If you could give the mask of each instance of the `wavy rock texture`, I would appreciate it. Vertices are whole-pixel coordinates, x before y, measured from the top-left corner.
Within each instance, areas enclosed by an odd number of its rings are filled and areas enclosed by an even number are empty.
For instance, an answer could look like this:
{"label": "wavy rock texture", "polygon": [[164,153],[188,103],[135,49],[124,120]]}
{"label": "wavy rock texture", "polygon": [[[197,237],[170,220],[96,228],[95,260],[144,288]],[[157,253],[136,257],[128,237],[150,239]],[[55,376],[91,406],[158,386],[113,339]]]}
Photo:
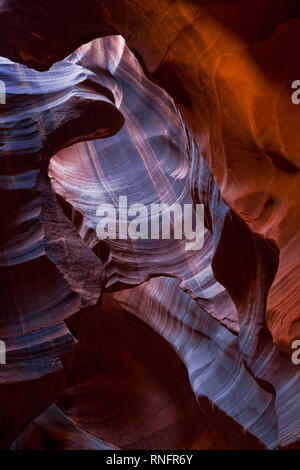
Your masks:
{"label": "wavy rock texture", "polygon": [[[290,47],[299,39],[299,4],[295,1],[208,1],[72,1],[72,15],[68,14],[70,2],[55,2],[9,0],[0,5],[0,52],[10,59],[43,71],[58,61],[48,72],[37,72],[2,58],[0,76],[8,85],[8,104],[1,108],[1,181],[4,222],[2,262],[3,308],[1,312],[1,336],[8,344],[8,365],[0,369],[0,394],[7,403],[1,410],[1,445],[6,448],[24,428],[12,448],[104,448],[107,441],[113,448],[300,448],[300,373],[288,357],[292,340],[299,338],[298,247],[300,234],[298,219],[298,108],[292,105],[290,85],[300,71]],[[204,203],[205,209],[205,244],[200,252],[185,252],[180,241],[98,241],[95,232],[97,206],[126,194],[130,202]],[[24,410],[24,397],[19,402],[19,417],[12,404],[27,389],[34,395],[39,389],[48,391]],[[140,66],[119,35],[91,42],[62,60],[85,41],[120,32],[140,61]],[[102,305],[96,306],[102,291],[104,274],[106,282]],[[172,95],[174,102],[159,85]]]}
{"label": "wavy rock texture", "polygon": [[[102,84],[100,73],[96,75],[80,66],[67,61],[57,64],[50,72],[43,74],[2,59],[1,64],[1,76],[7,87],[7,103],[1,106],[1,177],[1,208],[3,215],[1,234],[1,338],[6,344],[6,366],[0,368],[0,381],[4,384],[3,393],[8,402],[1,410],[1,434],[5,442],[9,441],[11,428],[18,429],[18,420],[25,422],[54,401],[61,386],[56,386],[55,374],[64,368],[60,357],[71,351],[76,342],[66,327],[64,320],[82,308],[97,303],[103,282],[102,263],[86,246],[58,204],[49,183],[46,171],[51,155],[62,147],[93,135],[105,137],[117,132],[123,122],[123,118],[115,106],[113,92]],[[43,405],[32,406],[22,412],[24,398],[16,405],[14,393],[9,395],[8,391],[12,389],[22,393],[23,383],[46,376],[53,385],[53,393],[49,402],[49,392],[45,393]],[[20,406],[20,417],[15,418],[11,412],[11,406],[17,411]],[[22,383],[21,389],[11,385]],[[36,382],[28,387],[40,387]]]}
{"label": "wavy rock texture", "polygon": [[199,147],[212,169],[225,200],[247,223],[253,231],[275,241],[280,250],[279,268],[268,298],[267,321],[274,340],[284,351],[289,351],[292,341],[299,338],[299,292],[297,275],[299,260],[297,256],[299,241],[299,202],[296,195],[299,182],[299,107],[293,106],[291,99],[291,84],[300,75],[300,67],[293,51],[299,40],[300,6],[298,0],[271,0],[255,1],[251,0],[218,2],[214,0],[136,1],[109,0],[85,2],[78,0],[72,1],[72,15],[68,14],[69,2],[54,1],[50,6],[45,2],[10,0],[2,6],[1,53],[15,60],[43,69],[65,56],[82,43],[99,36],[118,31],[125,37],[130,48],[140,56],[147,69],[175,99],[192,131]]}
{"label": "wavy rock texture", "polygon": [[[83,47],[77,51],[75,58],[83,64],[92,64],[94,57],[105,57],[111,47],[113,41],[118,41],[119,47],[124,52],[114,75],[123,91],[123,97],[120,110],[126,122],[122,129],[114,138],[81,143],[63,150],[53,157],[49,166],[49,175],[53,188],[60,198],[67,214],[69,204],[69,215],[78,229],[82,239],[99,255],[109,248],[109,254],[105,264],[105,271],[107,278],[106,289],[113,290],[140,283],[151,277],[159,275],[174,276],[181,280],[181,287],[197,299],[198,304],[238,332],[237,309],[224,288],[215,280],[211,267],[214,241],[210,231],[206,230],[203,250],[191,251],[185,250],[186,240],[108,240],[104,242],[98,240],[95,227],[101,218],[95,215],[99,204],[111,203],[117,206],[119,197],[126,194],[129,206],[138,201],[150,208],[151,204],[164,203],[171,205],[177,202],[181,204],[193,204],[192,190],[194,169],[201,158],[196,148],[184,130],[182,122],[170,97],[146,78],[133,55],[125,46],[124,40],[120,38],[97,41]],[[219,199],[219,192],[210,174],[209,176],[214,194],[213,198]],[[223,213],[228,210],[224,204],[220,203],[219,211]]]}

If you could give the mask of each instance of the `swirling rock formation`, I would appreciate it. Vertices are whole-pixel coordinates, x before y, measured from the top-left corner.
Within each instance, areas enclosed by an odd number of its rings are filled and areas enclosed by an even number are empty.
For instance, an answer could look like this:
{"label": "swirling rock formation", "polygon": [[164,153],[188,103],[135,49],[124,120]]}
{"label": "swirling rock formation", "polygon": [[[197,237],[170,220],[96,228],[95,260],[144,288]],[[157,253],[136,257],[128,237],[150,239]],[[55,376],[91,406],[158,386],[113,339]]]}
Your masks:
{"label": "swirling rock formation", "polygon": [[[300,73],[291,48],[299,39],[300,9],[298,1],[187,1],[72,1],[72,14],[68,14],[70,2],[6,0],[0,7],[0,53],[7,58],[0,63],[0,78],[8,84],[7,104],[1,107],[1,181],[4,221],[2,261],[3,309],[1,313],[1,336],[8,344],[8,365],[0,369],[0,395],[9,405],[1,410],[1,446],[8,447],[23,429],[13,448],[47,447],[66,448],[103,448],[106,442],[115,448],[300,448],[300,373],[288,357],[292,341],[300,338],[298,277],[299,209],[297,189],[299,182],[299,109],[292,104],[290,86]],[[180,241],[115,240],[99,241],[95,235],[97,205],[113,201],[125,193],[131,202],[202,203],[205,208],[205,244],[200,252],[185,252]],[[12,403],[24,390],[49,390],[16,419]],[[73,50],[90,39],[121,33],[134,55],[120,36],[99,39]],[[37,72],[11,60],[43,71]]]}
{"label": "swirling rock formation", "polygon": [[[123,117],[114,105],[113,92],[101,84],[101,76],[67,61],[58,64],[49,72],[43,74],[2,59],[1,64],[1,78],[6,82],[7,102],[1,105],[1,170],[1,208],[3,215],[1,235],[1,339],[6,345],[6,366],[0,368],[1,383],[9,385],[2,388],[7,405],[1,409],[2,438],[9,443],[11,428],[15,434],[19,421],[32,419],[37,411],[52,403],[61,387],[56,385],[55,373],[64,369],[60,357],[70,351],[76,342],[63,321],[83,307],[97,303],[103,282],[102,261],[94,255],[82,241],[56,201],[47,177],[47,168],[51,155],[62,147],[90,136],[106,137],[118,131],[123,122]],[[9,394],[9,390],[18,390],[16,384],[47,376],[53,379],[53,389],[50,400],[46,392],[42,406],[30,407],[23,414],[24,399],[16,405],[14,394]],[[16,418],[16,423],[12,423],[13,416],[10,406],[14,408],[20,407],[20,418]]]}
{"label": "swirling rock formation", "polygon": [[[68,14],[69,2],[52,2],[50,6],[44,2],[10,0],[2,6],[1,53],[17,61],[25,62],[30,66],[45,69],[72,51],[76,47],[92,38],[117,32],[121,33],[129,45],[142,59],[147,69],[175,99],[191,129],[199,147],[212,169],[224,199],[247,223],[253,231],[275,241],[280,249],[279,268],[268,298],[267,321],[275,342],[288,352],[293,340],[299,337],[299,291],[295,274],[299,266],[297,254],[300,233],[293,228],[297,225],[299,205],[295,193],[298,186],[299,122],[299,109],[291,103],[291,84],[300,75],[299,64],[293,52],[294,45],[299,41],[300,8],[298,0],[273,0],[255,1],[250,0],[221,2],[205,0],[148,1],[138,0],[124,4],[122,0],[85,2],[78,0],[72,2],[72,15]],[[289,289],[281,289],[282,285],[294,286]],[[289,191],[282,191],[282,187],[290,187]],[[294,227],[289,231],[281,227]]]}

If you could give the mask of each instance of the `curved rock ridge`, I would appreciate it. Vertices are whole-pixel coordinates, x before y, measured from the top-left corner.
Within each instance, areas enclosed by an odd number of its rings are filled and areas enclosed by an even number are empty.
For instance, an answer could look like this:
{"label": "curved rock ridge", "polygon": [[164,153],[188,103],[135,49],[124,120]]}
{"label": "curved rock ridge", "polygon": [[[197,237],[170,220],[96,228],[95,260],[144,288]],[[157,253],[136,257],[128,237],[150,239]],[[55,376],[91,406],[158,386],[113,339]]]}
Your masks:
{"label": "curved rock ridge", "polygon": [[[259,331],[258,324],[248,323],[248,328],[243,328],[238,338],[209,316],[185,293],[178,291],[178,283],[175,279],[162,277],[153,279],[135,288],[123,290],[113,294],[113,298],[127,311],[136,316],[156,331],[173,346],[186,366],[192,388],[207,419],[213,423],[221,434],[226,428],[226,433],[238,424],[241,428],[238,442],[240,446],[252,446],[254,435],[266,448],[286,447],[290,445],[297,447],[299,423],[299,374],[286,358],[273,344],[266,331]],[[250,331],[256,329],[260,341],[252,355],[245,352],[249,342]],[[212,407],[205,406],[207,398]],[[285,406],[289,400],[289,407]]]}
{"label": "curved rock ridge", "polygon": [[136,0],[125,3],[121,0],[90,1],[72,0],[72,15],[67,14],[70,4],[66,1],[53,1],[50,7],[44,0],[40,2],[15,0],[7,0],[0,10],[0,17],[3,23],[0,34],[2,54],[13,59],[44,70],[83,43],[93,38],[118,32],[125,38],[129,46],[141,59],[145,67],[159,83],[173,96],[201,151],[212,170],[225,202],[246,221],[251,230],[275,242],[280,250],[278,270],[267,300],[267,321],[274,340],[284,351],[290,353],[292,342],[300,336],[298,272],[299,266],[298,248],[300,239],[298,189],[299,183],[299,107],[293,105],[291,99],[291,84],[300,77],[300,66],[293,51],[299,41],[300,7],[298,0],[265,0],[247,0],[233,1],[200,0],[152,1]]}
{"label": "curved rock ridge", "polygon": [[[275,411],[275,393],[270,389],[266,390],[252,377],[243,361],[243,357],[238,338],[213,319],[192,300],[187,294],[178,292],[178,281],[168,278],[156,278],[134,289],[125,290],[112,294],[123,308],[144,321],[156,331],[160,333],[177,351],[187,368],[192,388],[199,402],[200,408],[222,433],[226,422],[226,433],[231,432],[231,428],[235,425],[241,427],[240,436],[240,445],[250,446],[251,440],[249,433],[256,437],[261,444],[268,448],[276,448],[278,443],[277,428],[277,421]],[[211,408],[207,410],[206,399],[211,403]],[[223,412],[223,420],[218,416]],[[230,423],[230,418],[234,424]]]}
{"label": "curved rock ridge", "polygon": [[[104,137],[117,132],[123,122],[123,118],[107,95],[111,94],[110,90],[101,95],[98,91],[106,88],[100,83],[100,75],[96,75],[80,66],[66,61],[56,65],[45,75],[3,59],[0,64],[2,77],[7,85],[7,103],[1,106],[1,208],[3,215],[1,239],[1,339],[7,343],[7,367],[0,369],[1,380],[7,383],[30,378],[37,378],[45,373],[57,370],[59,363],[53,361],[51,350],[58,349],[60,354],[69,350],[68,342],[72,341],[62,321],[82,307],[96,303],[101,293],[102,277],[102,266],[100,260],[86,247],[57,203],[45,173],[52,153],[62,147],[93,135]],[[17,369],[9,374],[10,364],[14,364]],[[43,347],[49,351],[43,356]],[[39,297],[33,296],[38,289]],[[80,265],[81,273],[77,272]]]}
{"label": "curved rock ridge", "polygon": [[[156,240],[108,239],[100,242],[95,231],[100,218],[96,215],[98,207],[106,203],[118,207],[119,196],[127,196],[128,205],[141,203],[147,206],[149,221],[151,217],[151,204],[186,204],[195,205],[191,189],[198,160],[202,159],[196,147],[190,140],[172,100],[164,91],[147,79],[134,56],[127,48],[122,38],[108,38],[94,41],[77,51],[82,64],[93,64],[98,55],[104,58],[115,42],[119,40],[123,55],[115,72],[123,97],[120,109],[126,123],[117,135],[109,139],[79,143],[61,151],[52,158],[49,167],[49,175],[52,186],[80,234],[81,238],[100,256],[109,252],[105,265],[105,272],[107,277],[106,290],[116,290],[143,282],[151,277],[159,275],[174,276],[181,280],[181,287],[192,295],[199,305],[236,332],[239,328],[236,309],[230,297],[225,290],[215,279],[211,268],[214,240],[209,230],[205,230],[205,240],[202,250],[186,251],[186,240]],[[220,200],[219,192],[211,175],[208,171],[205,180],[211,187],[213,201]],[[219,217],[229,209],[220,201],[218,209]],[[205,171],[203,164],[196,183],[198,188],[202,178],[201,171]],[[204,197],[198,197],[200,203],[204,204]]]}
{"label": "curved rock ridge", "polygon": [[[29,381],[39,379],[47,374],[55,392],[50,403],[46,393],[43,402],[46,408],[58,397],[55,374],[63,368],[61,357],[72,350],[76,342],[63,320],[86,306],[98,304],[103,284],[103,267],[100,259],[96,257],[81,239],[60,207],[50,186],[46,170],[51,156],[61,148],[92,137],[104,138],[117,132],[125,121],[115,104],[114,88],[119,99],[115,81],[111,77],[111,89],[107,88],[109,77],[106,66],[102,74],[105,78],[101,80],[100,69],[97,74],[76,64],[76,60],[59,62],[44,74],[1,57],[0,61],[1,79],[6,83],[6,103],[0,106],[0,182],[2,219],[1,230],[0,274],[1,278],[1,311],[0,320],[1,340],[6,344],[6,365],[0,367],[0,384],[21,384],[20,393]],[[5,441],[10,439],[9,429],[15,427],[17,431],[20,421],[6,411],[11,409],[9,403],[15,401],[15,394],[7,395],[6,390],[18,391],[14,386],[2,388],[3,395],[7,400],[1,425],[1,435]],[[33,418],[32,410],[29,406],[27,410],[20,412],[24,423]],[[37,404],[34,412],[40,414],[44,408]],[[24,405],[21,399],[16,409]]]}

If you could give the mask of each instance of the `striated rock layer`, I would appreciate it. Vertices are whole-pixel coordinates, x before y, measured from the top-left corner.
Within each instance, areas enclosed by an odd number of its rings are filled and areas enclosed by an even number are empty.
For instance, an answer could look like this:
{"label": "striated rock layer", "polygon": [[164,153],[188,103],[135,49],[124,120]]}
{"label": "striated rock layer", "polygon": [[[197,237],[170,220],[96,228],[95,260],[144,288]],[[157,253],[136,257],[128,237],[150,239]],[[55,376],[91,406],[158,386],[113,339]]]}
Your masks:
{"label": "striated rock layer", "polygon": [[[67,14],[71,2],[9,0],[0,5],[1,47],[0,79],[7,83],[7,104],[1,106],[1,185],[4,220],[1,236],[2,258],[0,337],[7,343],[7,365],[0,368],[1,425],[1,447],[24,448],[107,448],[104,442],[113,448],[300,448],[300,372],[288,356],[293,339],[299,339],[298,248],[300,234],[298,218],[299,109],[291,103],[291,83],[300,73],[292,48],[299,38],[300,8],[297,1],[186,1],[72,1],[72,14]],[[127,195],[129,202],[202,203],[205,208],[205,243],[201,251],[185,252],[182,241],[120,240],[98,241],[96,231],[98,204],[115,202],[120,195]],[[68,55],[77,47],[91,39],[121,32],[135,56],[120,35],[96,40]],[[24,390],[33,395],[29,406],[24,407]]]}
{"label": "striated rock layer", "polygon": [[[98,303],[104,276],[102,263],[80,238],[72,224],[64,214],[51,189],[47,175],[47,168],[51,155],[62,147],[91,136],[104,137],[116,133],[123,123],[123,117],[115,106],[113,92],[102,84],[100,71],[97,75],[79,65],[65,61],[58,64],[49,72],[43,74],[13,63],[6,59],[0,59],[1,77],[6,83],[7,101],[1,107],[0,121],[1,125],[1,162],[0,166],[1,204],[2,211],[0,268],[1,274],[1,316],[0,321],[1,339],[6,345],[6,365],[0,368],[0,379],[3,386],[3,405],[0,411],[1,437],[6,444],[22,425],[54,401],[64,385],[61,375],[63,368],[61,357],[72,350],[76,342],[63,321],[81,308]],[[31,391],[33,398],[39,391],[39,383],[27,383],[41,378],[48,391],[27,408],[24,402],[29,398],[16,401],[14,392],[22,394],[22,390],[38,389]]]}

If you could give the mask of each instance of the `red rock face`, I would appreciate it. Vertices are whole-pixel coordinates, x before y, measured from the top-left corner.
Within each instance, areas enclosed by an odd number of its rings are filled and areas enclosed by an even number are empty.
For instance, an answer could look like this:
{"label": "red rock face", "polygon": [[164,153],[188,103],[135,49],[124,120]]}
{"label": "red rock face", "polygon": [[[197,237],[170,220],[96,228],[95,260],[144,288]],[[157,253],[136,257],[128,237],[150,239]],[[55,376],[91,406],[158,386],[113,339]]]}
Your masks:
{"label": "red rock face", "polygon": [[[299,264],[299,106],[292,104],[292,82],[300,78],[300,66],[295,53],[300,39],[299,1],[186,1],[63,1],[57,2],[9,0],[0,5],[0,78],[7,86],[7,101],[0,107],[1,135],[1,203],[4,216],[2,233],[0,338],[7,345],[7,364],[0,367],[1,427],[1,447],[26,448],[122,448],[127,449],[300,448],[300,369],[291,362],[291,344],[300,337],[298,272]],[[185,251],[181,240],[98,240],[96,207],[118,199],[123,194],[132,202],[204,204],[205,214],[204,247],[198,251]],[[28,407],[18,398],[26,391],[33,396]]]}

